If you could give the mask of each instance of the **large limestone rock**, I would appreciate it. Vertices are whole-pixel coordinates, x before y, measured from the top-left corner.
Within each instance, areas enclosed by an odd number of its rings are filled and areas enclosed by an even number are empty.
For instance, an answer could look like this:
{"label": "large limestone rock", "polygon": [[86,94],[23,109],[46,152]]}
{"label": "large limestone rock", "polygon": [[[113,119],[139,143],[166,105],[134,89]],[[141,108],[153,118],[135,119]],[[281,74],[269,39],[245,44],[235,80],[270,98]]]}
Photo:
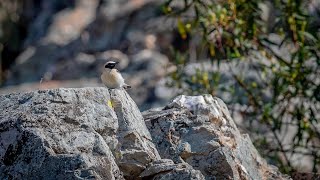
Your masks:
{"label": "large limestone rock", "polygon": [[208,96],[190,97],[180,96],[163,109],[146,111],[143,117],[133,100],[124,90],[109,90],[105,88],[91,88],[71,89],[41,90],[27,93],[0,95],[0,179],[188,179],[211,179],[215,178],[232,179],[282,179],[281,174],[276,170],[271,168],[257,153],[248,136],[241,135],[230,117],[224,104],[218,99]]}
{"label": "large limestone rock", "polygon": [[[161,159],[151,140],[151,136],[144,122],[142,115],[134,102],[124,90],[109,90],[105,88],[84,88],[82,89],[61,89],[37,91],[23,94],[11,94],[0,96],[0,179],[125,179],[139,179],[141,173],[155,160]],[[179,166],[171,169],[173,175],[177,175],[177,171],[182,171],[201,176],[200,171],[195,170],[190,166],[183,167]]]}
{"label": "large limestone rock", "polygon": [[108,90],[103,88],[89,89],[63,89],[44,91],[39,91],[22,94],[12,94],[0,96],[1,106],[0,121],[1,125],[0,134],[0,163],[1,167],[0,172],[0,179],[56,179],[95,178],[122,179],[123,175],[116,164],[114,156],[111,152],[111,149],[115,149],[118,143],[116,138],[118,126],[117,114],[106,104],[110,97]]}
{"label": "large limestone rock", "polygon": [[196,96],[183,96],[179,96],[164,108],[160,109],[152,109],[143,113],[154,142],[162,158],[171,159],[176,163],[187,163],[195,169],[200,171],[207,179],[252,179],[256,180],[261,179],[286,179],[275,168],[268,165],[264,159],[262,159],[253,145],[248,135],[240,133],[231,117],[227,108],[223,101],[210,95]]}

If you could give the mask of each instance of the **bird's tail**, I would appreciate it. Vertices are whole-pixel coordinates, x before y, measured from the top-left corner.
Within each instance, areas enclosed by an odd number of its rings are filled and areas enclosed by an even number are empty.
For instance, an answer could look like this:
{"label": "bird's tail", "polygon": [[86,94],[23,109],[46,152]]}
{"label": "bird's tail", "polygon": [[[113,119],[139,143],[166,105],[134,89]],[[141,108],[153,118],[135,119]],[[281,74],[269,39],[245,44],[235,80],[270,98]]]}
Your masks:
{"label": "bird's tail", "polygon": [[126,84],[122,87],[125,89],[130,89],[132,87],[130,85]]}

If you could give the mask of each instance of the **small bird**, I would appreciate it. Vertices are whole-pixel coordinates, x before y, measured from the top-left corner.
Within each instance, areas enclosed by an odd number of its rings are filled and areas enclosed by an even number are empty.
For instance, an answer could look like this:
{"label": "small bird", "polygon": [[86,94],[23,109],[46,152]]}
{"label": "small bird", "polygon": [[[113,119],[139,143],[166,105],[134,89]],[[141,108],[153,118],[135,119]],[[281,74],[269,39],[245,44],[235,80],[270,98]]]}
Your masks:
{"label": "small bird", "polygon": [[116,64],[120,63],[119,62],[109,61],[105,64],[104,68],[105,67],[102,74],[101,75],[101,79],[104,85],[105,85],[109,88],[113,89],[118,88],[122,88],[127,89],[132,87],[124,82],[124,79],[121,74],[117,69],[115,69]]}

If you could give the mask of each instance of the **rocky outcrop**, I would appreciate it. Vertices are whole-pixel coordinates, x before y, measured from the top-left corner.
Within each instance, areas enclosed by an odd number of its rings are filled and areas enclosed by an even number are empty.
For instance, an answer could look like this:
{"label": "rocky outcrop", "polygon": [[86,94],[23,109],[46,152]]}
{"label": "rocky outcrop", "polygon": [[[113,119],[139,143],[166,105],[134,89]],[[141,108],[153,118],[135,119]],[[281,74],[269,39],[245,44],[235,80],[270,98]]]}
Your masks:
{"label": "rocky outcrop", "polygon": [[281,179],[282,175],[277,170],[270,167],[257,153],[248,136],[241,135],[229,115],[226,107],[221,100],[208,96],[189,97],[185,96],[180,96],[164,108],[145,111],[143,117],[133,100],[124,90],[109,90],[105,88],[91,88],[73,89],[40,90],[28,93],[0,95],[0,179],[210,179],[214,178],[233,179]]}
{"label": "rocky outcrop", "polygon": [[210,95],[196,96],[185,96],[183,95],[178,97],[171,103],[161,110],[157,109],[144,112],[145,119],[153,138],[153,141],[157,148],[162,158],[172,159],[176,163],[187,163],[197,170],[200,170],[203,175],[208,179],[279,179],[284,178],[275,169],[268,165],[264,159],[262,159],[253,145],[248,135],[240,133],[231,117],[227,108],[223,101]]}
{"label": "rocky outcrop", "polygon": [[0,121],[1,143],[0,148],[1,168],[0,179],[53,179],[96,178],[121,179],[123,176],[117,165],[111,150],[117,148],[116,134],[118,127],[118,123],[116,115],[106,103],[110,97],[108,90],[102,88],[98,89],[64,89],[32,92],[23,94],[12,94],[1,96],[1,110]]}

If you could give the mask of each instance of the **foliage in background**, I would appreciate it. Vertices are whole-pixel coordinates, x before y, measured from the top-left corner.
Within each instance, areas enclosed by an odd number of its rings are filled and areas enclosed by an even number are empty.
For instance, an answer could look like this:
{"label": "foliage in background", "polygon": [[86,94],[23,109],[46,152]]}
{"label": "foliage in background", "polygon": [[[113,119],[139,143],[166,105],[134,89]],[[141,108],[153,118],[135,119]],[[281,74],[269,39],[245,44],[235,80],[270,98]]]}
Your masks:
{"label": "foliage in background", "polygon": [[[176,28],[185,43],[198,42],[193,39],[202,39],[194,46],[197,55],[191,55],[192,49],[184,52],[173,49],[172,54],[178,70],[170,75],[174,81],[173,85],[190,94],[201,93],[209,93],[214,95],[221,87],[221,74],[219,70],[213,72],[198,70],[191,76],[185,73],[184,67],[193,57],[197,59],[205,57],[218,67],[221,62],[232,63],[239,61],[248,61],[256,51],[260,56],[267,59],[267,62],[256,58],[254,63],[258,81],[248,81],[231,69],[232,76],[245,93],[247,109],[244,113],[247,118],[265,125],[272,137],[266,139],[263,133],[254,141],[261,153],[279,167],[284,173],[291,173],[295,171],[290,156],[297,153],[312,156],[313,172],[320,171],[320,131],[319,127],[320,89],[320,39],[319,25],[308,9],[309,2],[298,0],[275,0],[271,1],[263,0],[250,1],[246,0],[211,1],[207,0],[168,0],[162,7],[167,16],[176,19]],[[294,127],[296,131],[291,144],[285,144],[279,135],[285,133],[288,126]],[[234,89],[223,89],[232,93],[234,99],[241,98],[242,94],[237,94]],[[289,56],[284,56],[277,50],[287,48]],[[264,12],[267,6],[270,12]],[[319,16],[319,10],[313,12]],[[271,36],[277,37],[275,41]],[[268,94],[263,91],[267,90]]]}

